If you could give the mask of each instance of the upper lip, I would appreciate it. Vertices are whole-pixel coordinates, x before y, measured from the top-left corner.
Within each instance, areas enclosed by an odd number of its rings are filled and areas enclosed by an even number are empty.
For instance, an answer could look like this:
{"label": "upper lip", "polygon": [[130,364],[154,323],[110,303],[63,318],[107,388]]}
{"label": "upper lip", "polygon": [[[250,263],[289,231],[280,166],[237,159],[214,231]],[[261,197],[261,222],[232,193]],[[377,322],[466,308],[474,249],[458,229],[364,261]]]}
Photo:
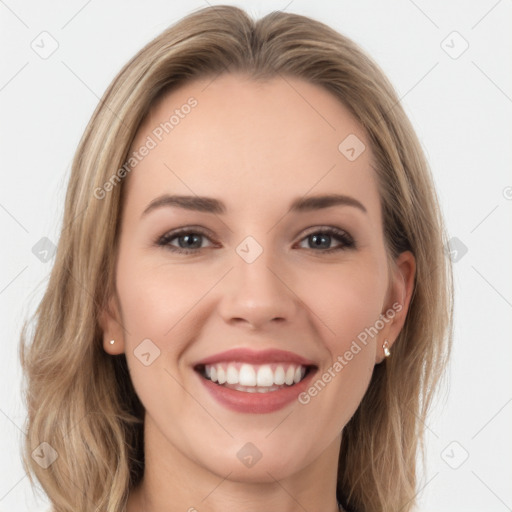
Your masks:
{"label": "upper lip", "polygon": [[274,349],[259,350],[255,350],[244,348],[234,348],[208,357],[196,362],[193,366],[209,365],[217,363],[235,361],[253,364],[259,364],[285,362],[306,366],[316,366],[314,362],[292,352]]}

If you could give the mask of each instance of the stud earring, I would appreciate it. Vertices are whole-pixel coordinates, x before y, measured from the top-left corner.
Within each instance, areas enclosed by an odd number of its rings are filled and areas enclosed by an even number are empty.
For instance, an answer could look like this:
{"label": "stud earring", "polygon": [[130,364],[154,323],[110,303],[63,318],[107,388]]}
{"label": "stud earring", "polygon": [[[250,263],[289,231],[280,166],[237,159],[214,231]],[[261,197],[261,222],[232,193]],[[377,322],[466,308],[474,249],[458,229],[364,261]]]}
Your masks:
{"label": "stud earring", "polygon": [[110,339],[110,343],[112,346],[115,342],[115,341],[113,338],[111,341]]}
{"label": "stud earring", "polygon": [[386,339],[383,344],[382,347],[383,345],[384,354],[386,358],[390,356],[389,343],[387,339]]}

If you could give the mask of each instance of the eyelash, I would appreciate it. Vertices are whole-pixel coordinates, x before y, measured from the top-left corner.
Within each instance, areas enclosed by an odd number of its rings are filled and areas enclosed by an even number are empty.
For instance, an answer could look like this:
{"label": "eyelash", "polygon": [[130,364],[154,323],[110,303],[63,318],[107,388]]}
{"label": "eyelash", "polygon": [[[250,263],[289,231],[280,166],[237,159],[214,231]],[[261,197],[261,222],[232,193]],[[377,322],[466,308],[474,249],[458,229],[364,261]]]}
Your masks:
{"label": "eyelash", "polygon": [[[330,254],[336,252],[349,249],[355,249],[356,245],[354,239],[346,232],[337,228],[329,227],[318,227],[311,231],[302,238],[300,242],[313,235],[328,235],[341,242],[340,246],[327,249],[319,250],[312,248],[306,248],[311,251]],[[156,245],[167,248],[173,252],[181,254],[189,254],[196,253],[205,248],[187,249],[170,245],[171,241],[184,235],[198,235],[206,237],[212,241],[207,233],[200,229],[183,228],[176,231],[170,232],[160,237],[156,241]]]}

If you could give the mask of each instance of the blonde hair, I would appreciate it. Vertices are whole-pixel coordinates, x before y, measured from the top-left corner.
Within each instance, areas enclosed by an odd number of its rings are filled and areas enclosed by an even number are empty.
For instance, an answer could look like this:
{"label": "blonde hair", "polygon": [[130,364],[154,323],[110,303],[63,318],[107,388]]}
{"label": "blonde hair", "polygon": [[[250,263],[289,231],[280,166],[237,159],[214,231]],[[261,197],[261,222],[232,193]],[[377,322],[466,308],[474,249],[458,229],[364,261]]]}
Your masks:
{"label": "blonde hair", "polygon": [[[410,511],[415,503],[417,453],[423,446],[423,424],[448,360],[451,339],[452,287],[450,261],[444,256],[444,228],[430,172],[416,136],[394,90],[378,66],[351,41],[320,22],[295,14],[274,12],[255,22],[240,8],[215,5],[190,14],[155,38],[124,66],[105,93],[91,119],[76,152],[66,197],[63,224],[55,262],[45,294],[35,313],[33,335],[28,336],[28,321],[21,334],[20,357],[26,379],[27,435],[23,450],[24,465],[33,485],[32,472],[42,485],[56,512],[83,512],[99,509],[109,512],[124,511],[130,489],[139,483],[144,471],[143,432],[143,408],[132,386],[124,354],[112,357],[103,350],[98,318],[115,288],[114,280],[123,180],[99,200],[96,193],[124,164],[138,128],[152,104],[166,92],[190,80],[241,71],[256,80],[293,76],[325,88],[346,105],[364,128],[371,145],[380,190],[384,231],[390,258],[410,249],[416,257],[415,287],[405,325],[393,347],[393,356],[375,367],[369,388],[353,417],[344,428],[338,468],[338,496],[344,506],[367,512]],[[43,442],[47,442],[59,456],[46,470],[30,454]]]}

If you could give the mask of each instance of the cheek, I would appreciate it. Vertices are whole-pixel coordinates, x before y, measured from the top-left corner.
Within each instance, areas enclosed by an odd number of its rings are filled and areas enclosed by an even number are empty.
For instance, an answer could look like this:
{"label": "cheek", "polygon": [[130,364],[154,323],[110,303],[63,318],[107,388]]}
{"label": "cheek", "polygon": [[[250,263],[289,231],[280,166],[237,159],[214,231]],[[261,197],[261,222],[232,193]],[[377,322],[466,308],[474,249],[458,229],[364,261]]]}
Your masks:
{"label": "cheek", "polygon": [[170,389],[177,385],[172,376],[178,376],[176,363],[194,336],[193,326],[188,320],[193,317],[197,321],[202,307],[197,307],[200,300],[219,278],[211,274],[207,275],[189,272],[176,266],[163,265],[155,266],[154,262],[149,263],[135,253],[130,256],[129,251],[125,251],[125,256],[118,261],[117,278],[117,288],[121,304],[123,327],[125,331],[125,351],[130,374],[137,393],[146,406],[159,399],[153,391],[168,383]]}
{"label": "cheek", "polygon": [[331,334],[325,337],[333,354],[346,350],[352,340],[367,328],[371,327],[378,319],[384,304],[387,287],[387,273],[380,263],[361,260],[349,262],[344,265],[318,270],[313,273],[314,279],[309,278],[302,284],[304,288],[303,295],[320,322],[326,327],[326,332]]}
{"label": "cheek", "polygon": [[[318,429],[317,418],[324,418],[323,429],[333,435],[338,432],[350,419],[359,405],[369,385],[375,364],[377,338],[371,329],[379,319],[382,308],[385,289],[378,272],[373,273],[366,268],[366,272],[337,272],[332,274],[329,279],[316,280],[310,294],[311,306],[319,320],[318,324],[323,333],[326,355],[310,386],[299,398],[299,402],[307,413],[303,417],[311,429]],[[333,411],[328,416],[324,411]]]}
{"label": "cheek", "polygon": [[160,344],[166,339],[173,338],[172,350],[180,349],[176,343],[180,338],[174,334],[184,319],[194,308],[211,287],[215,278],[211,273],[202,274],[200,269],[196,268],[193,272],[177,265],[163,264],[156,264],[153,260],[144,262],[144,258],[135,254],[119,260],[117,275],[117,287],[121,300],[125,326],[129,334],[128,338],[131,343],[136,343],[145,338],[153,338]]}
{"label": "cheek", "polygon": [[327,356],[314,381],[303,397],[302,403],[316,402],[313,407],[327,407],[340,412],[333,419],[333,425],[344,424],[355,411],[369,384],[374,367],[377,347],[379,319],[383,308],[387,287],[387,274],[383,265],[361,261],[361,264],[355,264],[325,270],[316,274],[308,287],[308,304],[318,320],[327,352]]}

